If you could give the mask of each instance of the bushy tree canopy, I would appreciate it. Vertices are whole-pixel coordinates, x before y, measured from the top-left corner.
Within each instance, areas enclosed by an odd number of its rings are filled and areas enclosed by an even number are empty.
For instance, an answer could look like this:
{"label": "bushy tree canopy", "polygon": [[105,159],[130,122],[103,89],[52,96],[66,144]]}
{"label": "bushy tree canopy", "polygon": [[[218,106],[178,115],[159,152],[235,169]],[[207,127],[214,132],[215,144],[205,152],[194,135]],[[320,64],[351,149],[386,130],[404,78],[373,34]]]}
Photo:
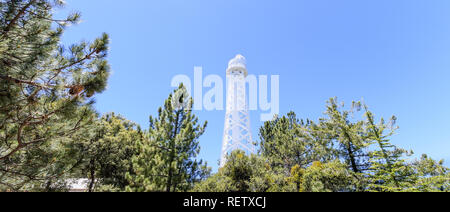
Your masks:
{"label": "bushy tree canopy", "polygon": [[70,146],[73,140],[84,139],[79,130],[91,124],[95,116],[92,106],[94,94],[101,92],[105,89],[109,73],[109,66],[105,58],[107,54],[108,44],[108,36],[105,34],[91,43],[82,42],[78,44],[67,47],[60,45],[60,39],[67,25],[78,22],[79,14],[75,13],[63,20],[53,20],[52,9],[63,6],[63,1],[37,0],[6,0],[0,2],[0,145],[0,190],[28,190],[46,185],[50,187],[51,183],[70,171],[72,166],[78,162],[74,159],[65,156],[73,150]]}

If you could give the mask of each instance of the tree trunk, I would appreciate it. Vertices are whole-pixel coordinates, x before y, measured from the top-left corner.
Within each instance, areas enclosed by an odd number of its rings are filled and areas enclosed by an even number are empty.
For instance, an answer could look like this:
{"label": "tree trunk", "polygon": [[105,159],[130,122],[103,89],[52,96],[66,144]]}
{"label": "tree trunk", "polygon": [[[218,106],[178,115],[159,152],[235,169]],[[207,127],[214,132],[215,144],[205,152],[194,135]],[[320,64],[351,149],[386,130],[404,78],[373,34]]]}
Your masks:
{"label": "tree trunk", "polygon": [[347,149],[351,164],[352,168],[355,173],[360,173],[360,171],[356,162],[356,157],[355,159],[354,153],[352,147],[352,140],[348,133],[346,131],[345,134],[348,140],[347,147]]}
{"label": "tree trunk", "polygon": [[90,164],[90,184],[89,182],[88,192],[93,192],[95,181],[95,160],[93,159],[91,159]]}
{"label": "tree trunk", "polygon": [[[172,184],[173,184],[172,180],[173,176],[173,171],[172,164],[175,158],[176,148],[175,139],[178,132],[179,125],[180,111],[178,111],[176,116],[174,129],[172,137],[170,139],[171,144],[170,151],[170,156],[168,164],[169,166],[168,174],[168,178],[166,188],[166,192],[171,192]],[[174,188],[174,192],[176,189],[177,188]]]}

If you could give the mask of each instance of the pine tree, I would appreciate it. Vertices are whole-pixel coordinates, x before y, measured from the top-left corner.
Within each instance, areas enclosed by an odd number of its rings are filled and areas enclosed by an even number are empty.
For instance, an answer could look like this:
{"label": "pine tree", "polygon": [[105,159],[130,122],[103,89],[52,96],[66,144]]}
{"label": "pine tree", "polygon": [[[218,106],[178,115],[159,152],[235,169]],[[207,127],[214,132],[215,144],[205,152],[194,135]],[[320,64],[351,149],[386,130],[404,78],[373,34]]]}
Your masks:
{"label": "pine tree", "polygon": [[450,192],[450,169],[444,166],[444,160],[439,161],[435,161],[427,155],[422,155],[421,159],[414,161],[411,165],[419,178],[414,186],[417,189],[422,192]]}
{"label": "pine tree", "polygon": [[128,172],[132,171],[132,157],[137,154],[136,147],[136,143],[144,139],[143,133],[138,125],[114,113],[110,113],[103,116],[96,124],[94,132],[90,139],[86,142],[82,143],[82,151],[84,162],[81,168],[82,172],[81,176],[86,176],[89,178],[88,191],[110,190],[123,191],[128,184],[125,175]]}
{"label": "pine tree", "polygon": [[322,130],[331,135],[338,145],[337,154],[338,158],[341,158],[345,160],[351,170],[356,173],[362,173],[368,169],[368,155],[366,149],[370,144],[365,138],[363,127],[363,121],[357,121],[354,123],[350,120],[350,116],[355,110],[359,110],[360,102],[353,102],[352,108],[350,111],[344,110],[340,110],[337,100],[337,98],[333,98],[328,101],[326,113],[325,114],[329,117],[321,120],[322,126],[323,126]]}
{"label": "pine tree", "polygon": [[129,174],[128,177],[131,183],[127,190],[142,191],[161,191],[172,192],[187,191],[191,189],[195,183],[203,179],[209,175],[209,169],[203,161],[198,161],[196,158],[200,151],[199,142],[199,137],[204,133],[207,123],[200,125],[197,117],[193,114],[191,109],[193,104],[192,98],[190,98],[185,87],[181,84],[179,88],[173,92],[165,102],[164,107],[159,109],[157,118],[150,117],[149,139],[139,143],[138,148],[140,154],[133,158],[133,167],[135,174]]}
{"label": "pine tree", "polygon": [[369,111],[367,105],[364,105],[366,120],[365,124],[366,126],[367,139],[371,141],[376,147],[376,149],[370,153],[370,157],[371,165],[369,174],[370,180],[369,191],[389,192],[410,191],[417,190],[413,187],[417,178],[417,177],[411,167],[407,166],[404,157],[408,155],[408,151],[397,147],[390,143],[390,138],[398,127],[395,126],[397,118],[393,116],[389,123],[385,123],[384,119],[381,119],[380,123],[376,124],[373,113]]}
{"label": "pine tree", "polygon": [[332,137],[323,130],[324,126],[321,123],[317,124],[310,120],[299,120],[294,112],[290,112],[286,116],[278,117],[273,120],[265,122],[263,127],[260,128],[260,152],[262,157],[267,158],[272,167],[282,168],[287,176],[289,175],[293,167],[298,166],[301,168],[305,168],[312,164],[315,161],[321,161],[326,162],[336,159],[333,152],[331,141],[332,141]]}
{"label": "pine tree", "polygon": [[305,132],[305,126],[302,121],[298,120],[294,112],[290,112],[287,116],[280,117],[270,121],[265,122],[263,127],[260,128],[260,151],[263,156],[269,159],[271,166],[283,167],[288,175],[292,167],[299,165],[303,167],[307,166],[312,160],[309,155],[312,143],[311,140],[306,137]]}
{"label": "pine tree", "polygon": [[50,189],[52,183],[71,170],[73,166],[79,164],[77,159],[65,157],[63,152],[71,152],[66,145],[77,139],[85,139],[79,133],[81,129],[90,125],[96,116],[92,109],[94,95],[101,92],[105,89],[109,72],[109,67],[106,60],[108,41],[108,36],[105,34],[90,44],[85,42],[66,48],[58,44],[66,26],[78,22],[80,17],[78,13],[74,13],[63,20],[53,20],[52,11],[64,4],[62,0],[6,0],[0,2],[0,139],[0,190],[31,190],[46,187]]}

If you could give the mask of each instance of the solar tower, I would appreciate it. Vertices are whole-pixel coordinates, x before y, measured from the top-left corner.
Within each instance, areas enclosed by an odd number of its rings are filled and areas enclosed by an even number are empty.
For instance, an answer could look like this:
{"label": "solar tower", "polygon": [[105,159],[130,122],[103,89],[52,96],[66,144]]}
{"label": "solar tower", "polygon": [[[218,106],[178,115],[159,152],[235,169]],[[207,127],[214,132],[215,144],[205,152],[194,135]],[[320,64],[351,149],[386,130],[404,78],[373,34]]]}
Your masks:
{"label": "solar tower", "polygon": [[245,57],[238,55],[229,62],[228,68],[226,73],[227,79],[227,94],[226,111],[223,140],[223,144],[220,163],[220,167],[223,167],[226,163],[226,158],[228,154],[235,150],[239,149],[244,151],[248,154],[255,153],[255,145],[253,144],[250,124],[250,120],[246,88],[246,78],[248,74]]}

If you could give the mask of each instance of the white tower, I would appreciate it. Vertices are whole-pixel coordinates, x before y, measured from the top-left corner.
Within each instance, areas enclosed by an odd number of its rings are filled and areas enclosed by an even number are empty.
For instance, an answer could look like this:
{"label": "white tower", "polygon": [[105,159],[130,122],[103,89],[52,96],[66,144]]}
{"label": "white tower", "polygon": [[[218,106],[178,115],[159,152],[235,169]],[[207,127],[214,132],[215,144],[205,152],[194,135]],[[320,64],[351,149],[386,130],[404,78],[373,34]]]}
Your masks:
{"label": "white tower", "polygon": [[255,153],[255,145],[253,144],[250,123],[250,119],[248,105],[246,95],[246,78],[248,74],[246,66],[246,59],[242,55],[238,55],[229,62],[227,73],[227,102],[223,142],[222,152],[220,164],[222,168],[226,163],[226,156],[233,151],[239,149],[244,150],[247,154]]}

